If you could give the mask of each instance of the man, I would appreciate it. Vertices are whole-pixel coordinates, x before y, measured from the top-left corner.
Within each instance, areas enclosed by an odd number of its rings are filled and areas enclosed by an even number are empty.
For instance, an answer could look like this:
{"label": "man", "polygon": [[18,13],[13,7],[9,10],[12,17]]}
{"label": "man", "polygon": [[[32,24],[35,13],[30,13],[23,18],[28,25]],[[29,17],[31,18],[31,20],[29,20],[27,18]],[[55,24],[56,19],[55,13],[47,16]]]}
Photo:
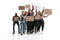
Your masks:
{"label": "man", "polygon": [[12,18],[13,22],[13,35],[15,32],[15,24],[17,24],[18,26],[18,33],[21,33],[19,31],[19,21],[20,19],[18,15],[17,14],[16,12],[14,17],[13,15],[13,20]]}

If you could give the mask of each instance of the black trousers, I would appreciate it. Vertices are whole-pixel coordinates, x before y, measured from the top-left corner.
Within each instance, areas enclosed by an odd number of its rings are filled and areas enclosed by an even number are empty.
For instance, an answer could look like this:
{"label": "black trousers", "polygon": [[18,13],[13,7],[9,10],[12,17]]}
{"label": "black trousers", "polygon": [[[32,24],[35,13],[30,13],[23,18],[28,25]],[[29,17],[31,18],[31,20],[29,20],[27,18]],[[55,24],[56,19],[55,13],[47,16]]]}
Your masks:
{"label": "black trousers", "polygon": [[19,22],[18,21],[14,21],[13,24],[13,33],[15,33],[15,24],[17,24],[18,26],[18,32],[19,34]]}
{"label": "black trousers", "polygon": [[34,25],[34,21],[31,21],[30,24],[31,24],[31,28],[30,29],[31,33],[33,33]]}
{"label": "black trousers", "polygon": [[31,32],[34,28],[34,22],[30,21],[28,21],[27,24],[27,33],[30,32],[31,34]]}
{"label": "black trousers", "polygon": [[30,30],[30,22],[28,20],[27,25],[27,34]]}
{"label": "black trousers", "polygon": [[[44,28],[44,20],[42,19],[40,19],[40,27],[42,27],[42,32]],[[38,31],[40,29],[39,27]]]}
{"label": "black trousers", "polygon": [[40,23],[39,20],[36,20],[34,21],[35,33],[38,31],[39,31],[40,27]]}

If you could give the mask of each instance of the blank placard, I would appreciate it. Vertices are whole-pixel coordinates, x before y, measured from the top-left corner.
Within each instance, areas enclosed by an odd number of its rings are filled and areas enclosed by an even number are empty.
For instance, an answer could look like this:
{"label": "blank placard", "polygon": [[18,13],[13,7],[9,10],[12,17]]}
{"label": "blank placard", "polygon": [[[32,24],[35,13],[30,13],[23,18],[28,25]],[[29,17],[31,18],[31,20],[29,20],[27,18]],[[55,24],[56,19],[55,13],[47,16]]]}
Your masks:
{"label": "blank placard", "polygon": [[19,21],[19,17],[14,17],[14,21]]}
{"label": "blank placard", "polygon": [[19,10],[25,10],[25,6],[19,6]]}
{"label": "blank placard", "polygon": [[27,16],[26,19],[26,21],[34,21],[34,16]]}
{"label": "blank placard", "polygon": [[40,15],[36,15],[35,18],[35,20],[38,20],[42,17]]}
{"label": "blank placard", "polygon": [[44,9],[44,14],[52,15],[52,9]]}

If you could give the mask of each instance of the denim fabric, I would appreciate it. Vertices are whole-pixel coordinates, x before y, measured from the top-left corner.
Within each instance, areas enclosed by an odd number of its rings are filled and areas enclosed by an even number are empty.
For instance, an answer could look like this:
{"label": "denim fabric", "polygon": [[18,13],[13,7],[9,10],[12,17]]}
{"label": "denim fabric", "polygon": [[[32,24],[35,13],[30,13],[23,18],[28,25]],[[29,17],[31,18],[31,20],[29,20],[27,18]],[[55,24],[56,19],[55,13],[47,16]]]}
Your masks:
{"label": "denim fabric", "polygon": [[21,21],[20,24],[20,33],[22,33],[26,31],[27,27],[26,26],[26,22],[25,21]]}

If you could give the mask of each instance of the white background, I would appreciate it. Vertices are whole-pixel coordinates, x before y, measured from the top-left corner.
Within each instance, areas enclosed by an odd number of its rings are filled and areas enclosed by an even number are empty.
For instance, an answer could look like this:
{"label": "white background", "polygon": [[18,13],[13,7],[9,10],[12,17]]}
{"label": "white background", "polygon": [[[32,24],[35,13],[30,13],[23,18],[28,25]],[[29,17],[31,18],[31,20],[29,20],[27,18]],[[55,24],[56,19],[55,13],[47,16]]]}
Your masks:
{"label": "white background", "polygon": [[[0,0],[0,40],[60,40],[60,1],[58,0]],[[29,4],[38,5],[36,4],[44,5],[46,9],[47,8],[52,8],[52,15],[51,15],[43,20],[45,20],[45,27],[42,35],[39,31],[37,34],[31,34],[33,35],[29,34],[31,35],[24,34],[22,37],[21,35],[17,33],[17,25],[15,26],[16,28],[15,27],[16,31],[16,33],[14,36],[12,33],[12,28],[13,24],[12,26],[13,21],[12,23],[12,17],[15,13],[16,12],[17,12],[19,16],[21,13],[20,14],[20,10],[18,10],[18,6],[21,5],[26,5],[24,4]]]}

